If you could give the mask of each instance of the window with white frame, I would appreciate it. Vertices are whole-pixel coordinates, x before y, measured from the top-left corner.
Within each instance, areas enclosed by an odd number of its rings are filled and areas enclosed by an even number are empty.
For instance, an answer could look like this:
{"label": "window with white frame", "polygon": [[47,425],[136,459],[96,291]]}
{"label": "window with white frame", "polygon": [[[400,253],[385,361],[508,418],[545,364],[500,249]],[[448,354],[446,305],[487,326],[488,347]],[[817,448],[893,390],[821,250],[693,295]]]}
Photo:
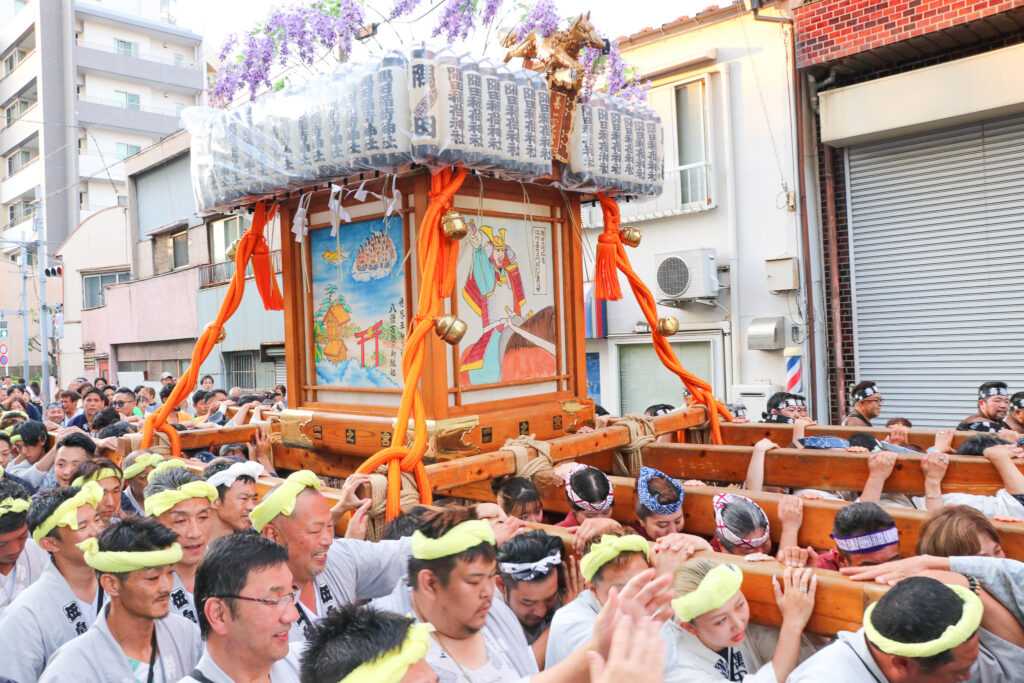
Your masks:
{"label": "window with white frame", "polygon": [[31,203],[25,200],[21,200],[8,205],[8,225],[14,225],[34,217],[34,210]]}
{"label": "window with white frame", "polygon": [[137,58],[139,54],[139,44],[136,42],[123,40],[115,38],[113,40],[115,53],[122,56]]}
{"label": "window with white frame", "polygon": [[124,91],[115,91],[115,94],[117,105],[122,108],[134,110],[140,110],[140,95],[136,93],[131,93]]}
{"label": "window with white frame", "polygon": [[116,144],[117,156],[118,159],[125,159],[136,154],[138,154],[141,148],[140,145],[134,144],[118,143]]}
{"label": "window with white frame", "polygon": [[7,157],[7,174],[11,175],[15,173],[33,160],[33,157],[30,150],[18,150]]}
{"label": "window with white frame", "polygon": [[711,164],[708,107],[708,82],[706,77],[679,85],[675,88],[674,95],[676,146],[676,167],[667,169],[666,184],[674,180],[673,175],[678,179],[681,205],[709,206],[713,203],[711,195]]}
{"label": "window with white frame", "polygon": [[131,280],[131,271],[122,271],[120,272],[87,274],[83,274],[83,309],[95,308],[105,306],[104,291],[107,286]]}
{"label": "window with white frame", "polygon": [[251,221],[247,216],[232,216],[209,224],[210,263],[219,263],[229,260],[226,254],[227,249],[235,240],[239,239],[244,232],[248,228]]}
{"label": "window with white frame", "polygon": [[22,116],[34,103],[28,100],[22,99],[17,99],[10,104],[4,109],[5,125],[9,125]]}
{"label": "window with white frame", "polygon": [[27,51],[19,48],[14,50],[5,57],[3,61],[3,75],[5,76],[12,71],[27,55]]}

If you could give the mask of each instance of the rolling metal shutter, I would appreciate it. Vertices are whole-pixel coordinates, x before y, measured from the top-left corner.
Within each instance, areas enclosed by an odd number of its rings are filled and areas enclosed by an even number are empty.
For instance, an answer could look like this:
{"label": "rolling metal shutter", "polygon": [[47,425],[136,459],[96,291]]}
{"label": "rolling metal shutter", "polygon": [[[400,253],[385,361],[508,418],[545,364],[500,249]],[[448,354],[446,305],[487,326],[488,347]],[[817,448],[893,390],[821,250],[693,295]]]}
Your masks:
{"label": "rolling metal shutter", "polygon": [[885,398],[880,421],[897,416],[908,417],[916,426],[950,428],[976,411],[976,386],[987,380],[1004,380],[1012,392],[1024,390],[1024,117],[1019,116],[848,148],[849,210],[853,282],[856,367],[858,379],[878,381]]}

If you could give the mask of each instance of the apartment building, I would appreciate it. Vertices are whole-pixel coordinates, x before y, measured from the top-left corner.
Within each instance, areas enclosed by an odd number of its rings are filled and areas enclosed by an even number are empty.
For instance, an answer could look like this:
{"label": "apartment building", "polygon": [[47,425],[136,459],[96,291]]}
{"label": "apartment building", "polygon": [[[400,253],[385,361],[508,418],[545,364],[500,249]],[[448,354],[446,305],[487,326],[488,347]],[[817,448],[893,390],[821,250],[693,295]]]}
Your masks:
{"label": "apartment building", "polygon": [[[33,220],[38,206],[47,241],[49,259],[83,220],[105,208],[128,203],[124,160],[178,129],[180,110],[200,102],[205,78],[201,37],[174,24],[175,0],[0,0],[0,218],[0,309],[20,309],[18,268],[9,266],[18,256],[18,246],[5,240],[35,239]],[[12,347],[11,363],[20,363],[17,343]]]}

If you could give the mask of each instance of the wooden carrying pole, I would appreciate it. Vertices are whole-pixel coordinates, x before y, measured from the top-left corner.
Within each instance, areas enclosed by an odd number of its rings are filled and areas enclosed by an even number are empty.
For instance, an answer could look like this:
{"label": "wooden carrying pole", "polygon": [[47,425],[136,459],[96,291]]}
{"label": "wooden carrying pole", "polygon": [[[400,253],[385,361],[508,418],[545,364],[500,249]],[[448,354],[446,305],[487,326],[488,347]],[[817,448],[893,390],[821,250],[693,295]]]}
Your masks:
{"label": "wooden carrying pole", "polygon": [[[819,550],[829,550],[835,545],[830,536],[836,511],[851,503],[827,500],[804,500],[803,519],[798,535],[798,543],[803,547],[810,546]],[[712,504],[713,495],[738,490],[704,486],[686,486],[684,500],[685,532],[711,537],[716,529]],[[892,516],[900,533],[900,552],[903,557],[914,556],[921,526],[929,516],[926,511],[885,505],[886,511]],[[614,495],[612,518],[628,525],[636,520],[635,478],[611,476]],[[1000,535],[1002,547],[1008,557],[1024,561],[1024,524],[992,521]],[[776,493],[740,491],[763,508],[769,518],[771,538],[777,543],[781,534],[781,524],[777,514],[779,502],[784,495]],[[448,495],[477,501],[492,502],[495,498],[487,483],[481,482],[449,490]],[[567,514],[570,508],[565,493],[560,489],[542,489],[542,508],[554,512]]]}
{"label": "wooden carrying pole", "polygon": [[[751,446],[763,438],[768,438],[780,446],[786,446],[793,443],[793,426],[785,424],[752,423],[722,424],[723,442],[727,444]],[[889,437],[889,430],[884,428],[845,427],[828,425],[812,425],[805,428],[805,436],[832,436],[847,440],[854,434],[867,432],[881,441]],[[934,445],[936,430],[920,429],[910,429],[908,435],[908,442],[925,450]],[[977,435],[979,432],[962,431],[954,433],[953,446],[954,450],[969,437]]]}
{"label": "wooden carrying pole", "polygon": [[[868,476],[868,453],[779,448],[768,451],[765,457],[764,485],[831,490],[862,490]],[[682,444],[655,442],[643,448],[644,465],[663,471],[671,476],[723,482],[741,482],[745,480],[752,452],[751,447]],[[992,495],[1004,486],[993,464],[983,457],[950,455],[949,468],[942,483],[942,491]],[[922,454],[900,454],[897,463],[885,484],[885,492],[923,495],[924,481],[921,466]],[[1019,461],[1018,467],[1024,466],[1024,461]]]}
{"label": "wooden carrying pole", "polygon": [[[831,635],[840,630],[856,631],[860,626],[864,610],[870,603],[876,601],[888,588],[872,583],[852,581],[835,572],[816,570],[818,577],[817,597],[814,610],[807,628],[810,632]],[[751,620],[755,623],[777,626],[781,623],[781,616],[775,603],[771,580],[772,575],[780,576],[784,568],[777,562],[750,563],[741,561],[735,556],[720,553],[700,552],[695,556],[709,559],[717,563],[730,562],[737,564],[744,572],[744,581],[742,589],[751,607]],[[567,552],[572,553],[572,536],[562,528],[545,525],[532,525],[564,540]],[[257,489],[261,496],[282,481],[272,477],[261,477],[257,482]],[[324,487],[321,491],[332,504],[340,499],[340,490]],[[347,520],[343,519],[336,529],[336,533],[344,533],[345,524]]]}
{"label": "wooden carrying pole", "polygon": [[[427,466],[427,472],[433,484],[435,492],[442,493],[454,487],[489,480],[515,472],[515,459],[512,451],[498,450],[490,453],[460,458]],[[594,454],[606,454],[613,449],[625,446],[630,443],[629,429],[624,426],[613,426],[589,433],[569,435],[549,440],[551,457],[554,462],[572,460]],[[706,421],[706,411],[702,406],[669,413],[654,418],[655,433],[662,434],[698,426]],[[609,463],[605,469],[610,469],[610,456],[606,456]]]}

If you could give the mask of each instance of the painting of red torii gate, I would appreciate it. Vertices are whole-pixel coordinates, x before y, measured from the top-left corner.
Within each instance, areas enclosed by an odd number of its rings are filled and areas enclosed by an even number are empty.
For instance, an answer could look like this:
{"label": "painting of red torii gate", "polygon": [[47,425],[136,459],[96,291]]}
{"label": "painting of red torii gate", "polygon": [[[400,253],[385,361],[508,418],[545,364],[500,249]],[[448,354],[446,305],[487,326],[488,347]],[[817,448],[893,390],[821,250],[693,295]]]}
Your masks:
{"label": "painting of red torii gate", "polygon": [[365,346],[370,340],[374,340],[374,352],[372,358],[372,366],[376,367],[380,365],[379,344],[379,339],[383,325],[383,320],[380,320],[370,327],[354,334],[360,348],[360,365],[363,367],[368,367],[365,358]]}

